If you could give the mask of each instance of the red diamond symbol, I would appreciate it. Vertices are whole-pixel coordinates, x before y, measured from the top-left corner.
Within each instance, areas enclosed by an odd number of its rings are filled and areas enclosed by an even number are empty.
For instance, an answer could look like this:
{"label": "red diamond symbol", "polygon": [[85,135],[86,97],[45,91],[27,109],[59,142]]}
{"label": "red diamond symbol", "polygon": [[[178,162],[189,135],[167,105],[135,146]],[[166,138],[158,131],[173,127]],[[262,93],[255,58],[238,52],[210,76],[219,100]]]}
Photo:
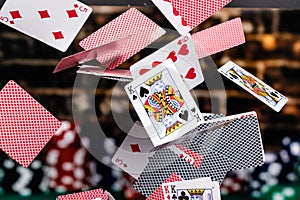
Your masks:
{"label": "red diamond symbol", "polygon": [[10,11],[10,15],[11,15],[13,19],[19,18],[23,18],[22,17],[19,11],[17,10],[15,11]]}
{"label": "red diamond symbol", "polygon": [[53,34],[55,39],[57,40],[58,39],[63,39],[64,37],[61,31],[57,31],[59,32],[52,32],[52,34]]}
{"label": "red diamond symbol", "polygon": [[10,23],[11,24],[15,24],[13,20],[9,21]]}
{"label": "red diamond symbol", "polygon": [[74,4],[74,7],[77,8],[79,7],[78,4]]}
{"label": "red diamond symbol", "polygon": [[78,17],[78,16],[75,9],[71,10],[67,10],[67,13],[70,19],[71,18]]}
{"label": "red diamond symbol", "polygon": [[133,152],[141,152],[141,151],[138,144],[130,144],[132,151]]}
{"label": "red diamond symbol", "polygon": [[46,18],[50,18],[50,16],[47,10],[42,10],[44,11],[38,11],[39,15],[40,15],[41,19]]}

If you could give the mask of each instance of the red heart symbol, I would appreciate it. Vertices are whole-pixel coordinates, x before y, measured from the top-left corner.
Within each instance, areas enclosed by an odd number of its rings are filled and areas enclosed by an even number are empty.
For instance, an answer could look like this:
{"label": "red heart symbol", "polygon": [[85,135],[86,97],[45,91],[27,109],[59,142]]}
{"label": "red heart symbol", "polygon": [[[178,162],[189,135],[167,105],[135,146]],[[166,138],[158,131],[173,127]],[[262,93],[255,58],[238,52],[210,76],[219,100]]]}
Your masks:
{"label": "red heart symbol", "polygon": [[177,15],[178,17],[179,13],[175,7],[173,7],[173,12],[176,17]]}
{"label": "red heart symbol", "polygon": [[140,75],[142,75],[149,71],[151,69],[141,69],[139,72]]}
{"label": "red heart symbol", "polygon": [[179,45],[183,44],[182,43],[182,40],[180,40],[176,43]]}
{"label": "red heart symbol", "polygon": [[187,26],[187,22],[182,18],[182,24],[183,26]]}
{"label": "red heart symbol", "polygon": [[162,63],[163,62],[158,61],[154,61],[152,64],[152,66],[153,68]]}
{"label": "red heart symbol", "polygon": [[187,44],[183,44],[185,45],[182,45],[178,53],[178,54],[182,55],[186,55],[189,54],[189,51],[187,47]]}
{"label": "red heart symbol", "polygon": [[186,75],[185,78],[190,79],[194,79],[196,76],[195,70],[196,69],[193,68],[189,69],[189,70]]}
{"label": "red heart symbol", "polygon": [[173,62],[176,62],[177,60],[176,53],[177,52],[174,51],[170,52],[167,58],[167,59],[171,58]]}

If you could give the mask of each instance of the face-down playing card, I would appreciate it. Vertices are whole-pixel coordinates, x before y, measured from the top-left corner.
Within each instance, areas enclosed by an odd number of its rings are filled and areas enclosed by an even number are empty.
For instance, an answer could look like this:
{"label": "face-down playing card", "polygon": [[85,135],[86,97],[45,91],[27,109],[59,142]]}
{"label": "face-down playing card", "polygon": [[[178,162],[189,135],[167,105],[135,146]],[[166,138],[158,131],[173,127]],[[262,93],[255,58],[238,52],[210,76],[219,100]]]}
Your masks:
{"label": "face-down playing card", "polygon": [[9,81],[0,93],[0,148],[24,167],[28,167],[35,158],[48,142],[59,128],[61,126],[61,122],[59,121],[23,89],[13,81]]}
{"label": "face-down playing card", "polygon": [[151,0],[159,9],[170,22],[179,33],[183,35],[187,34],[190,31],[211,16],[216,12],[222,8],[232,0],[195,0],[191,1],[179,0]]}
{"label": "face-down playing card", "polygon": [[212,182],[210,178],[198,178],[200,179],[186,180],[173,182],[165,183],[162,184],[163,191],[165,200],[175,199],[182,200],[198,199],[207,200],[220,200],[220,187],[218,182]]}
{"label": "face-down playing card", "polygon": [[245,34],[244,34],[242,22],[240,18],[236,18],[229,21],[224,22],[215,26],[211,27],[199,32],[192,34],[192,40],[194,41],[196,50],[198,57],[198,59],[214,54],[245,43]]}
{"label": "face-down playing card", "polygon": [[[57,73],[58,72],[69,68],[74,67],[102,56],[105,56],[106,54],[110,54],[116,51],[127,43],[132,37],[133,36],[129,36],[123,38],[101,46],[88,50],[80,52],[62,59],[60,61],[57,65],[53,73]],[[117,56],[115,59],[119,57]],[[114,60],[110,61],[113,62]]]}
{"label": "face-down playing card", "polygon": [[103,189],[96,189],[94,190],[93,190],[82,192],[70,194],[58,196],[56,200],[77,200],[81,199],[88,200],[109,200],[108,198],[108,194],[104,194],[103,191]]}
{"label": "face-down playing card", "polygon": [[277,91],[259,79],[231,61],[230,61],[225,64],[225,65],[218,69],[219,72],[227,78],[229,79],[244,89],[257,98],[276,111],[279,112],[282,108],[287,102],[288,98],[281,94]]}
{"label": "face-down playing card", "polygon": [[173,62],[169,59],[137,79],[125,86],[125,89],[140,119],[154,146],[157,146],[180,137],[196,127],[196,126],[204,121],[203,117],[191,95],[184,83]]}
{"label": "face-down playing card", "polygon": [[111,42],[134,34],[134,38],[123,47],[112,53],[98,58],[98,61],[103,64],[106,64],[115,58],[120,55],[120,57],[113,62],[108,64],[108,69],[113,69],[117,67],[128,59],[135,54],[150,44],[161,36],[165,33],[165,31],[135,8],[132,8],[127,11],[84,39],[78,44],[86,50],[88,50]]}
{"label": "face-down playing card", "polygon": [[10,0],[5,2],[0,12],[0,22],[43,42],[61,51],[66,51],[69,46],[91,13],[93,9],[78,1],[74,0],[63,1],[57,0],[34,0],[26,1]]}
{"label": "face-down playing card", "polygon": [[188,89],[191,89],[203,82],[204,80],[202,72],[198,58],[193,40],[187,36],[181,36],[158,50],[150,55],[134,64],[130,68],[130,70],[134,79],[137,78],[158,65],[164,61],[168,59],[172,59],[177,69],[181,75]]}
{"label": "face-down playing card", "polygon": [[264,151],[260,131],[259,123],[255,112],[247,112],[249,113],[244,113],[226,117],[221,120],[227,120],[236,119],[230,123],[226,126],[209,132],[205,134],[198,135],[192,140],[196,143],[200,145],[205,145],[209,146],[211,150],[220,154],[224,156],[229,160],[230,164],[230,169],[233,170],[242,169],[260,166],[264,163]]}

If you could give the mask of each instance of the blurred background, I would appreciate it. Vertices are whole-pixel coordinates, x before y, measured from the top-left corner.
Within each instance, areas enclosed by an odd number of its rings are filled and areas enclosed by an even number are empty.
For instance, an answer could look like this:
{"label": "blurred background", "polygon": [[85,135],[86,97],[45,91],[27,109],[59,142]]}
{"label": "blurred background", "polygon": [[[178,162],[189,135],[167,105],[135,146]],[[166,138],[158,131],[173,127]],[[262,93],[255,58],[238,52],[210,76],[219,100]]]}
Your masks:
{"label": "blurred background", "polygon": [[[236,17],[241,17],[246,37],[246,43],[242,45],[211,56],[215,64],[219,67],[231,60],[244,68],[289,98],[287,104],[279,114],[227,79],[223,78],[227,96],[227,106],[217,87],[210,97],[207,87],[204,83],[195,88],[201,112],[211,112],[212,101],[218,105],[217,112],[227,112],[228,115],[255,110],[258,114],[266,156],[266,164],[261,167],[245,170],[229,172],[221,187],[223,199],[300,199],[300,119],[299,115],[300,103],[300,33],[300,25],[297,21],[300,17],[300,10],[288,9],[280,9],[224,8],[193,30],[196,32]],[[13,161],[4,153],[0,150],[0,199],[54,199],[60,194],[69,193],[97,188],[104,188],[111,192],[117,199],[123,200],[145,199],[132,188],[133,179],[125,173],[110,168],[96,160],[85,148],[81,142],[87,142],[80,140],[76,132],[72,113],[72,93],[77,68],[72,68],[56,74],[51,74],[60,59],[83,50],[78,46],[78,42],[128,9],[128,6],[93,6],[93,12],[67,52],[62,53],[42,43],[12,29],[0,23],[0,89],[10,80],[14,80],[63,123],[63,127],[50,141],[29,168],[23,168]],[[119,97],[116,103],[111,100],[112,90],[117,85],[115,81],[101,79],[95,95],[97,117],[108,139],[119,146],[126,135],[115,123],[112,116],[112,109],[120,115],[127,110],[126,104],[128,100],[123,88],[119,88]],[[165,19],[159,10],[153,7],[136,7],[147,16],[163,28],[173,29],[169,22]],[[155,50],[146,48],[119,67],[127,70],[131,65]],[[89,100],[85,94],[90,91],[82,91],[82,95],[73,98],[76,106],[83,112],[88,108]],[[108,140],[98,142],[105,147],[108,158],[113,156],[113,151],[108,145]],[[160,44],[165,44],[178,35],[172,34],[159,39]],[[89,76],[87,74],[86,81],[81,84],[88,84]]]}

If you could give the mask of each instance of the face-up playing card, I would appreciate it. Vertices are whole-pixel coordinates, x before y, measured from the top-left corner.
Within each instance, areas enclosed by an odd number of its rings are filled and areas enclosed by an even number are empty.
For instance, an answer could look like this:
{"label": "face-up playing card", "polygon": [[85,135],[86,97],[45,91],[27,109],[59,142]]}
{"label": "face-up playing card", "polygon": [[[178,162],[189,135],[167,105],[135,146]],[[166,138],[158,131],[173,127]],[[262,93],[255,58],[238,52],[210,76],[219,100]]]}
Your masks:
{"label": "face-up playing card", "polygon": [[203,75],[201,69],[196,52],[194,44],[191,38],[187,36],[181,36],[180,38],[176,39],[170,43],[138,62],[131,66],[130,70],[134,79],[135,79],[158,65],[164,61],[168,59],[172,59],[177,69],[180,73],[188,89],[192,89],[193,88],[204,81]]}
{"label": "face-up playing card", "polygon": [[236,18],[231,20],[209,28],[199,32],[192,34],[192,38],[195,44],[197,53],[199,59],[216,53],[220,52],[245,43],[245,35],[243,29],[242,23],[240,18]]}
{"label": "face-up playing card", "polygon": [[174,64],[171,59],[169,59],[133,81],[125,86],[125,89],[140,119],[154,146],[157,146],[173,140],[182,136],[204,121],[203,117],[191,95],[184,83]]}
{"label": "face-up playing card", "polygon": [[[94,48],[131,35],[134,35],[134,38],[123,47],[112,53],[98,58],[98,61],[103,64],[108,64],[108,69],[113,69],[147,46],[157,39],[165,33],[165,31],[152,21],[136,9],[132,8],[127,11],[104,26],[83,40],[78,44],[86,50]],[[109,62],[120,54],[121,56],[112,63]]]}
{"label": "face-up playing card", "polygon": [[162,149],[156,152],[151,160],[147,165],[135,184],[134,183],[134,188],[146,196],[150,195],[154,190],[164,182],[171,174],[176,173],[185,180],[189,180],[204,177],[211,177],[212,180],[221,183],[230,167],[230,164],[226,157],[221,155],[195,143],[195,144],[188,146],[190,147],[184,146],[187,148],[198,154],[204,158],[199,169],[186,160],[181,157],[180,155],[168,148]]}
{"label": "face-up playing card", "polygon": [[[132,37],[133,36],[129,36],[119,40],[106,44],[96,48],[85,51],[80,52],[76,54],[63,58],[57,65],[53,73],[54,73],[73,67],[77,66],[85,62],[87,62],[102,56],[113,52],[125,45]],[[114,60],[110,61],[113,62],[113,61]]]}
{"label": "face-up playing card", "polygon": [[280,93],[259,79],[239,66],[234,63],[230,61],[225,64],[225,65],[218,69],[219,72],[226,77],[244,89],[257,98],[276,111],[279,112],[282,108],[287,102],[288,98],[284,96]]}
{"label": "face-up playing card", "polygon": [[0,22],[43,42],[61,51],[66,51],[77,34],[91,13],[93,9],[78,1],[74,0],[63,1],[57,0],[48,0],[44,1],[36,0],[26,1],[10,0],[5,2],[0,12]]}
{"label": "face-up playing card", "polygon": [[151,0],[160,10],[169,21],[180,34],[184,35],[186,34],[201,23],[211,16],[216,12],[222,8],[232,0],[196,0],[192,1],[178,0]]}
{"label": "face-up playing card", "polygon": [[57,200],[76,200],[80,199],[91,200],[109,200],[108,198],[108,194],[104,194],[103,191],[103,189],[95,189],[97,190],[93,190],[82,192],[72,194],[62,195],[57,197]]}
{"label": "face-up playing card", "polygon": [[219,182],[212,182],[210,178],[201,178],[199,179],[189,180],[183,181],[179,181],[167,183],[163,183],[162,186],[165,200],[188,200],[192,199],[211,200],[219,200],[221,199],[220,194],[220,187],[218,183]]}
{"label": "face-up playing card", "polygon": [[150,153],[150,151],[153,147],[153,145],[141,123],[140,122],[136,122],[119,148],[113,157],[112,162],[133,177],[137,179],[146,165],[152,157],[154,153]]}
{"label": "face-up playing card", "polygon": [[108,70],[98,66],[95,66],[83,65],[81,66],[80,67],[78,71],[77,69],[77,73],[85,74],[89,74],[102,77],[102,78],[111,79],[124,82],[129,82],[133,81],[132,76],[129,70],[121,69]]}
{"label": "face-up playing card", "polygon": [[[160,200],[164,199],[163,189],[162,186],[160,186],[145,200]],[[181,181],[184,180],[175,173],[173,174],[169,177],[169,178],[164,181],[164,183],[166,183],[178,181]]]}
{"label": "face-up playing card", "polygon": [[52,137],[61,125],[61,122],[59,121],[18,85],[13,81],[9,81],[5,87],[1,90],[0,97],[0,148],[24,167],[28,167],[29,165]]}

